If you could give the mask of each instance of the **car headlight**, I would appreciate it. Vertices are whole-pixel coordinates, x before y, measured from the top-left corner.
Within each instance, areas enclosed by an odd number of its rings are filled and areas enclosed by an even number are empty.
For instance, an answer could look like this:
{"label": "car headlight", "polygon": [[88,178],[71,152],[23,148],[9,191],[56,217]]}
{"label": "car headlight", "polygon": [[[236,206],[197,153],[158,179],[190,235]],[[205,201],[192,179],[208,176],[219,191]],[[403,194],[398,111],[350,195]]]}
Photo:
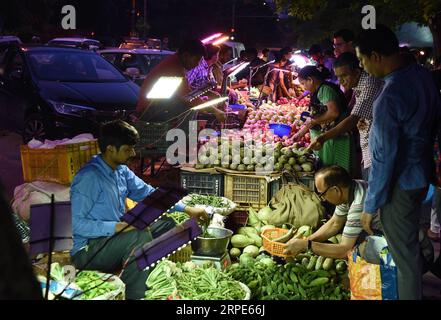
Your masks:
{"label": "car headlight", "polygon": [[77,105],[65,103],[62,102],[50,101],[52,105],[57,112],[61,114],[63,114],[80,117],[91,112],[95,111],[95,109],[91,107],[89,107]]}

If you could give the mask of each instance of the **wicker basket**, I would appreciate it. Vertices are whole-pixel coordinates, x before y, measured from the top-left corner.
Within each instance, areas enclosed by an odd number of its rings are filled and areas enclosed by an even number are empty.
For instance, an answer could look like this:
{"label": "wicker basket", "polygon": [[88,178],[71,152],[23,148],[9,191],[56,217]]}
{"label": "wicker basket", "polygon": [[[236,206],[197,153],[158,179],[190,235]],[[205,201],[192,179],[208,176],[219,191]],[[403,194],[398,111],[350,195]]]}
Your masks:
{"label": "wicker basket", "polygon": [[272,229],[267,229],[262,232],[263,246],[267,252],[268,252],[272,255],[285,258],[293,255],[286,255],[283,253],[285,248],[285,243],[282,243],[271,241],[286,234],[289,230],[285,229],[277,228],[270,228]]}

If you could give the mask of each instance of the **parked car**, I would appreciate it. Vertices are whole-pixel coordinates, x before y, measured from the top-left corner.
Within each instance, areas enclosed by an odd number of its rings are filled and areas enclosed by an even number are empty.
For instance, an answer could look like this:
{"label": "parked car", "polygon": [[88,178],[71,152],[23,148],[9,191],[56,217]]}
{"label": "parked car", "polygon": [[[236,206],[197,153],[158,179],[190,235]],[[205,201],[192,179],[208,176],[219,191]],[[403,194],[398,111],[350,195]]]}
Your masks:
{"label": "parked car", "polygon": [[22,133],[24,142],[35,139],[71,137],[76,134],[86,132],[97,133],[99,124],[104,121],[121,118],[127,120],[135,110],[140,88],[122,74],[119,70],[97,53],[86,50],[44,46],[22,46],[9,48],[6,52],[0,76],[0,123],[2,127]]}
{"label": "parked car", "polygon": [[108,49],[100,51],[99,52],[104,58],[116,66],[120,70],[138,84],[141,85],[146,76],[152,68],[161,62],[166,57],[175,53],[171,51],[151,49],[122,49],[116,48],[114,49]]}
{"label": "parked car", "polygon": [[0,43],[1,45],[10,44],[22,44],[22,42],[19,37],[13,36],[0,36]]}
{"label": "parked car", "polygon": [[83,48],[91,50],[96,50],[105,48],[104,47],[100,42],[100,41],[92,39],[84,38],[80,38],[69,37],[65,38],[57,38],[53,39],[48,42],[48,45],[55,46],[63,46],[75,48]]}
{"label": "parked car", "polygon": [[145,40],[139,38],[135,38],[131,37],[133,38],[127,38],[123,40],[119,47],[121,49],[161,49],[162,47],[162,42],[160,39],[148,38]]}

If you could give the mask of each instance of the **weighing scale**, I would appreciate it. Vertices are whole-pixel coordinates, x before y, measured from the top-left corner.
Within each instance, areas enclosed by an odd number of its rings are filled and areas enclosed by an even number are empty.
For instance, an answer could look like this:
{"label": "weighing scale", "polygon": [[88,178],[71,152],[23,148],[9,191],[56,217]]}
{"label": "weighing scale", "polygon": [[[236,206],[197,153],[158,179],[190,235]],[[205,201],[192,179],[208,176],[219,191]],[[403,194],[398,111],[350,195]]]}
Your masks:
{"label": "weighing scale", "polygon": [[227,251],[221,256],[213,256],[193,255],[191,257],[191,261],[196,264],[198,265],[202,265],[205,263],[210,262],[219,270],[224,270],[229,266],[231,265],[231,259]]}

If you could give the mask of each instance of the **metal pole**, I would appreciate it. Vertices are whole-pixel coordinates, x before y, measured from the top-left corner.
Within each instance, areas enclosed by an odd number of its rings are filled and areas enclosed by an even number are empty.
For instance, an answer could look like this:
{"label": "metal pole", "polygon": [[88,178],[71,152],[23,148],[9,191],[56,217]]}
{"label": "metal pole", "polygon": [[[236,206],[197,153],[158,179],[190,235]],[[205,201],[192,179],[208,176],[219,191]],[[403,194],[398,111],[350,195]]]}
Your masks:
{"label": "metal pole", "polygon": [[147,38],[147,0],[144,0],[144,22],[143,20],[144,28],[144,38]]}

